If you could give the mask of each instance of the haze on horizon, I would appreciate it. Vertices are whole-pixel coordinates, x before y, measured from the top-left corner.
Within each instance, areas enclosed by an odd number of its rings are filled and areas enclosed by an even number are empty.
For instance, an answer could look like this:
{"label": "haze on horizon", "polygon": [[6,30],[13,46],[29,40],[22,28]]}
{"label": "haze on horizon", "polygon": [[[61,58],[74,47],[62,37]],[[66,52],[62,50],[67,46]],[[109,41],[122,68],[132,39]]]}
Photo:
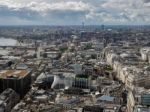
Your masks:
{"label": "haze on horizon", "polygon": [[111,25],[148,25],[150,22],[150,0],[0,0],[0,25],[79,25],[83,22],[88,25],[98,25],[102,24]]}

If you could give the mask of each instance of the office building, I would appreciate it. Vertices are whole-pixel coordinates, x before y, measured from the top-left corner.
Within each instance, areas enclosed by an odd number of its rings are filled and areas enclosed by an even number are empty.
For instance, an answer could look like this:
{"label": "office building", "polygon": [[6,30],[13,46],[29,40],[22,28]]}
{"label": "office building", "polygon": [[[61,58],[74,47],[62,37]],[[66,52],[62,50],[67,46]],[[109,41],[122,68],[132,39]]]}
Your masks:
{"label": "office building", "polygon": [[0,92],[1,92],[8,88],[12,88],[14,90],[19,94],[20,94],[21,97],[25,95],[25,93],[29,90],[31,82],[31,71],[25,70],[1,70],[0,73],[0,88],[1,88]]}

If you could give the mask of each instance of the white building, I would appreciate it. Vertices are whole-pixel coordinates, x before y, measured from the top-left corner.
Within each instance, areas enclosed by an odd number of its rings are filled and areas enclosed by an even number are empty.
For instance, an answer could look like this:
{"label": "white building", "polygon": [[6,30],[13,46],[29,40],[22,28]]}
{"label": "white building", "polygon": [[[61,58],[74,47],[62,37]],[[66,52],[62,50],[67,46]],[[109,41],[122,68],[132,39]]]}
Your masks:
{"label": "white building", "polygon": [[148,56],[150,51],[150,47],[145,47],[140,50],[140,51],[142,59],[142,60],[147,61],[148,61]]}

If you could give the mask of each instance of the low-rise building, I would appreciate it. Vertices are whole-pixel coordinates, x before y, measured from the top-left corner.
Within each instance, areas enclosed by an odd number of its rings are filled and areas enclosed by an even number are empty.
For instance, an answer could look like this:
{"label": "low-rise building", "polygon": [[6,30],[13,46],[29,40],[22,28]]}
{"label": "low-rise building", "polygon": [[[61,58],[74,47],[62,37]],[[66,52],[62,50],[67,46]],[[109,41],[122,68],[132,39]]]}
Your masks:
{"label": "low-rise building", "polygon": [[0,94],[0,112],[10,112],[13,107],[19,102],[20,98],[20,96],[13,90],[9,88],[7,89]]}

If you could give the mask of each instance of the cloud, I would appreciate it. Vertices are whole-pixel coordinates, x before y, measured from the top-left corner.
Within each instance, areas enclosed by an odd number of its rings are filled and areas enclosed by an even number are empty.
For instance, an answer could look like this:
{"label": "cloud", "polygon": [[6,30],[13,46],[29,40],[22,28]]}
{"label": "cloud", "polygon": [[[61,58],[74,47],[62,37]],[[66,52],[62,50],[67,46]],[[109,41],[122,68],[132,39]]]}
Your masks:
{"label": "cloud", "polygon": [[[58,20],[58,24],[65,24],[63,20],[67,21],[69,24],[73,24],[70,22],[74,22],[75,24],[74,20],[80,21],[78,20],[82,19],[80,22],[84,19],[86,14],[90,12],[90,10],[91,6],[89,4],[81,2],[82,1],[76,2],[71,1],[67,2],[57,2],[53,3],[41,2],[39,3],[34,1],[27,3],[21,3],[17,2],[14,4],[11,3],[6,1],[1,1],[0,4],[0,16],[4,18],[5,17],[14,17],[20,19],[28,20],[39,21],[47,23],[52,22],[50,23],[54,22],[54,25]],[[63,23],[60,23],[61,22]]]}
{"label": "cloud", "polygon": [[146,3],[150,2],[150,0],[142,0]]}
{"label": "cloud", "polygon": [[126,21],[127,25],[128,23],[133,24],[141,24],[145,23],[144,24],[148,22],[150,22],[150,16],[148,12],[150,11],[149,7],[146,6],[147,3],[145,3],[141,0],[109,0],[107,1],[101,5],[101,6],[107,10],[110,10],[115,12],[110,14],[115,15],[116,15],[116,17],[118,16]]}
{"label": "cloud", "polygon": [[149,15],[150,9],[150,0],[1,0],[0,3],[0,17],[1,19],[0,24],[4,24],[4,21],[10,24],[46,24],[50,25],[51,24],[55,25],[64,24],[81,24],[83,20],[86,24],[148,24],[150,21],[150,13]]}

